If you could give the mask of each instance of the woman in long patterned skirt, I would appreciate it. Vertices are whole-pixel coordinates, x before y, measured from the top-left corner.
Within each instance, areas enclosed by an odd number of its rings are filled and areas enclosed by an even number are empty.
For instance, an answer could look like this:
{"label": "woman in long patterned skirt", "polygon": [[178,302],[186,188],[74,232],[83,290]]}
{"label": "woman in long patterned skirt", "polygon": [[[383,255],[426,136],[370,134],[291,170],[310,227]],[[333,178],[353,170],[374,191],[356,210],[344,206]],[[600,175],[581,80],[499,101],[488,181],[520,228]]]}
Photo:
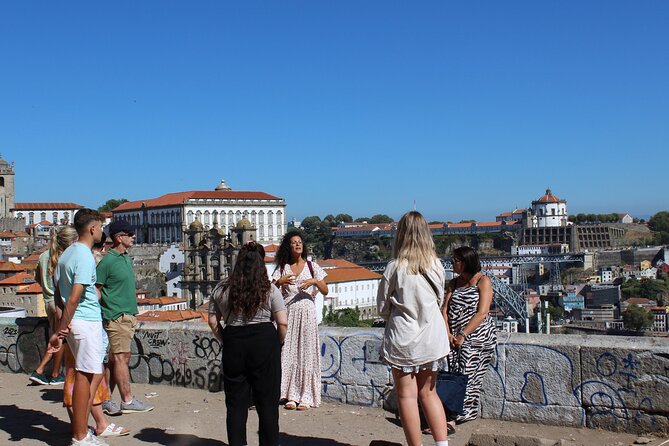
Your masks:
{"label": "woman in long patterned skirt", "polygon": [[290,231],[284,236],[276,256],[276,268],[272,277],[274,283],[281,290],[288,312],[288,331],[282,351],[282,360],[281,399],[286,401],[284,408],[289,409],[306,410],[310,407],[318,407],[321,402],[321,376],[318,329],[314,299],[319,290],[324,296],[329,292],[324,280],[327,274],[314,262],[307,260],[308,254],[301,234],[297,231]]}
{"label": "woman in long patterned skirt", "polygon": [[449,330],[449,340],[453,350],[449,356],[449,370],[463,373],[468,376],[463,414],[448,414],[449,422],[449,432],[455,433],[455,424],[477,419],[482,381],[494,354],[496,342],[495,325],[489,314],[493,293],[491,282],[481,271],[479,257],[475,250],[469,247],[461,247],[453,251],[453,271],[459,275],[451,281],[446,290],[443,311]]}

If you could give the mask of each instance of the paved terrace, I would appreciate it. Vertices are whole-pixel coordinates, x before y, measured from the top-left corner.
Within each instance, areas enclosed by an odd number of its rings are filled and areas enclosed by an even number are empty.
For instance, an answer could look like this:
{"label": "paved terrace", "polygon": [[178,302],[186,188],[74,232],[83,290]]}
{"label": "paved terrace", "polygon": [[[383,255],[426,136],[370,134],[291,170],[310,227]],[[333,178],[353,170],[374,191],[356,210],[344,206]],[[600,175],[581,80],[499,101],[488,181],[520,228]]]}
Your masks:
{"label": "paved terrace", "polygon": [[[110,445],[226,446],[224,393],[204,390],[161,385],[133,384],[135,394],[143,396],[156,405],[156,410],[145,414],[133,414],[110,418],[114,422],[130,428],[130,436],[109,440]],[[387,446],[404,444],[402,430],[393,413],[378,408],[354,406],[338,403],[324,403],[320,408],[302,412],[281,410],[280,423],[283,446],[327,446],[370,445]],[[0,373],[0,445],[19,444],[23,446],[44,445],[64,446],[69,444],[69,426],[66,412],[62,405],[62,387],[36,386],[30,384],[25,373]],[[510,446],[557,445],[573,446],[582,445],[593,446],[600,445],[621,446],[633,444],[639,437],[628,433],[616,433],[600,430],[527,424],[487,419],[482,419],[460,426],[457,433],[450,440],[450,446],[506,444]],[[248,428],[250,446],[257,445],[257,415],[250,410]],[[650,446],[669,445],[668,438],[648,437]],[[425,446],[434,444],[431,437],[425,435]]]}

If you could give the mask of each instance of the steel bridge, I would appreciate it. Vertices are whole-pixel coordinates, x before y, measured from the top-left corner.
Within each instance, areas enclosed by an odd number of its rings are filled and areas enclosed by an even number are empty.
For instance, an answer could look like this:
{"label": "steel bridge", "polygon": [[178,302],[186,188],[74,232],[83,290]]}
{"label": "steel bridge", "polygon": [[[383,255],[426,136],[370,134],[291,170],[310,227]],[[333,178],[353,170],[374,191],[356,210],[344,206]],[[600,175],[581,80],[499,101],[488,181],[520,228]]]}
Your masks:
{"label": "steel bridge", "polygon": [[[491,281],[493,288],[495,304],[500,308],[505,315],[510,315],[514,317],[518,320],[520,325],[524,326],[529,316],[526,299],[504,282],[494,276],[492,270],[484,268],[483,272],[488,276]],[[584,254],[547,254],[545,255],[515,255],[492,257],[481,257],[481,265],[485,267],[497,267],[501,264],[509,263],[514,266],[543,263],[559,264],[564,263],[584,263]],[[361,262],[360,265],[373,271],[382,273],[387,266],[387,262]],[[452,273],[453,269],[451,259],[445,258],[441,260],[445,271]]]}

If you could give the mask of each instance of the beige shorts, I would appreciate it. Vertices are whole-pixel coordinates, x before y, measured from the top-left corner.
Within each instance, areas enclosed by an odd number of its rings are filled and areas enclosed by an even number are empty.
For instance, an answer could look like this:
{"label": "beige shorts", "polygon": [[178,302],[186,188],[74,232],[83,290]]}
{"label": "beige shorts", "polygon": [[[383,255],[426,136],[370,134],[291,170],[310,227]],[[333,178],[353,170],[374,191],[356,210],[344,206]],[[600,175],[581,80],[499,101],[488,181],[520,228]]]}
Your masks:
{"label": "beige shorts", "polygon": [[52,299],[51,301],[45,301],[45,309],[50,329],[50,335],[52,335],[57,329],[59,323],[59,319],[55,303]]}
{"label": "beige shorts", "polygon": [[127,314],[123,314],[123,315],[114,320],[105,322],[104,326],[109,338],[110,353],[114,354],[131,352],[131,343],[134,336],[137,320],[135,316]]}

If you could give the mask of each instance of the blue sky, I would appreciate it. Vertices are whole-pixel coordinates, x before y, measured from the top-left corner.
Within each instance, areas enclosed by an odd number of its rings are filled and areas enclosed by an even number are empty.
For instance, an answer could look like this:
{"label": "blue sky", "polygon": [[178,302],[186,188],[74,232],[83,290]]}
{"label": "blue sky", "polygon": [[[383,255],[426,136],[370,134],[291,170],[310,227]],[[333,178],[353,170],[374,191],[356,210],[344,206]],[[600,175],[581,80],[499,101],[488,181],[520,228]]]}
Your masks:
{"label": "blue sky", "polygon": [[667,174],[669,137],[669,1],[576,1],[434,2],[310,1],[269,2],[175,1],[107,2],[1,2],[0,10],[0,154],[16,164],[16,201],[72,201],[95,208],[110,198],[143,199],[177,191],[213,189],[223,177],[235,190],[259,190],[286,198],[288,218],[344,212],[356,217],[385,213],[397,218],[415,204],[430,220],[491,219],[499,212],[527,206],[550,186],[554,194],[567,200],[569,213],[627,212],[644,217],[669,207]]}

